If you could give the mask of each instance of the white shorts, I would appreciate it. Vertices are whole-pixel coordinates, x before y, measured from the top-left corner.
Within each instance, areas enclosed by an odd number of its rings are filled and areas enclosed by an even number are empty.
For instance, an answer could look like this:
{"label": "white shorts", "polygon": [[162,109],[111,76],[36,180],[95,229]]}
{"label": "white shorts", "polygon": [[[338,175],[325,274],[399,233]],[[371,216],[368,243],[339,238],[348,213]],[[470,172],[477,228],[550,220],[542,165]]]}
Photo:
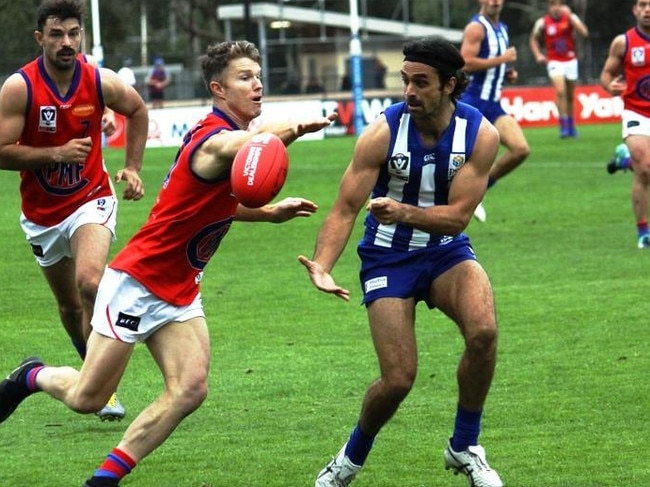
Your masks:
{"label": "white shorts", "polygon": [[550,78],[557,77],[563,77],[570,81],[576,81],[578,78],[578,60],[576,59],[566,61],[548,61],[547,66],[547,73]]}
{"label": "white shorts", "polygon": [[650,118],[628,109],[622,111],[622,138],[624,139],[631,135],[637,135],[650,136]]}
{"label": "white shorts", "polygon": [[94,330],[102,335],[127,343],[143,342],[160,328],[172,322],[183,322],[198,317],[205,317],[200,293],[190,305],[178,307],[165,302],[153,294],[142,284],[125,272],[117,271],[107,267],[100,282],[94,308],[91,324]]}
{"label": "white shorts", "polygon": [[47,267],[55,264],[65,257],[72,257],[70,241],[75,231],[80,227],[86,224],[99,224],[109,229],[115,241],[116,216],[118,203],[116,197],[108,196],[91,201],[83,205],[56,226],[50,227],[42,226],[29,221],[21,211],[20,223],[37,261],[41,267]]}

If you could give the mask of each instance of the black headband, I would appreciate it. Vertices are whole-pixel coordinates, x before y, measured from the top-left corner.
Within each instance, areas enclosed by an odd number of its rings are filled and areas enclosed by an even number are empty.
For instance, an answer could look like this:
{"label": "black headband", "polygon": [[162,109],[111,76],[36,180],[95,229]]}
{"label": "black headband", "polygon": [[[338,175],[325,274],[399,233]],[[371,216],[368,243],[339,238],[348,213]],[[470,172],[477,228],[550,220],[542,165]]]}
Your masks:
{"label": "black headband", "polygon": [[416,62],[428,65],[447,75],[455,75],[458,69],[450,64],[442,61],[440,61],[433,57],[416,53],[409,53],[405,55],[404,61]]}

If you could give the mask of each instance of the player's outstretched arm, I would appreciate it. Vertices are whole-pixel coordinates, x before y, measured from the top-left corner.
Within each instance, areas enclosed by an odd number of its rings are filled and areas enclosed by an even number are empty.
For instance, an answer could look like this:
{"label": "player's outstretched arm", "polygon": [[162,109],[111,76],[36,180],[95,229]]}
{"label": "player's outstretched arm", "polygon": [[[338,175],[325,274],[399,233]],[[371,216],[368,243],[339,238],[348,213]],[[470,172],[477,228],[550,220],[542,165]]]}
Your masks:
{"label": "player's outstretched arm", "polygon": [[235,217],[237,221],[282,223],[297,217],[309,217],[318,210],[317,204],[309,200],[298,197],[288,197],[276,203],[266,205],[260,208],[249,208],[240,204],[237,209]]}
{"label": "player's outstretched arm", "polygon": [[311,280],[315,287],[321,291],[337,296],[349,302],[350,297],[350,291],[337,285],[331,275],[323,270],[322,266],[316,262],[311,260],[301,254],[298,258],[299,262],[307,269]]}

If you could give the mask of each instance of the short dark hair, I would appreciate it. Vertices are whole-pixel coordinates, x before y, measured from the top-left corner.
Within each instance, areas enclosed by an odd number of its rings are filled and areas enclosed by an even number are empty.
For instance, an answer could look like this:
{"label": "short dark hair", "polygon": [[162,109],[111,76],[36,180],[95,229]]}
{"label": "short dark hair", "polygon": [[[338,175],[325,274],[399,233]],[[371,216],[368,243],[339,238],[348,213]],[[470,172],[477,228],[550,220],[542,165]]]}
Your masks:
{"label": "short dark hair", "polygon": [[445,84],[453,77],[457,80],[455,89],[450,95],[452,99],[457,99],[464,90],[468,83],[468,78],[463,69],[465,62],[459,51],[451,42],[440,36],[432,36],[416,40],[408,41],[403,48],[404,59],[427,64],[438,71],[441,87]]}
{"label": "short dark hair", "polygon": [[44,0],[39,7],[37,11],[37,31],[42,32],[48,19],[53,17],[61,20],[62,21],[71,18],[76,18],[81,26],[84,12],[84,3],[80,0]]}
{"label": "short dark hair", "polygon": [[209,46],[204,54],[198,58],[202,71],[202,77],[208,91],[210,82],[215,80],[223,83],[223,73],[231,61],[244,57],[251,59],[259,64],[261,61],[261,57],[256,45],[248,41],[225,41]]}

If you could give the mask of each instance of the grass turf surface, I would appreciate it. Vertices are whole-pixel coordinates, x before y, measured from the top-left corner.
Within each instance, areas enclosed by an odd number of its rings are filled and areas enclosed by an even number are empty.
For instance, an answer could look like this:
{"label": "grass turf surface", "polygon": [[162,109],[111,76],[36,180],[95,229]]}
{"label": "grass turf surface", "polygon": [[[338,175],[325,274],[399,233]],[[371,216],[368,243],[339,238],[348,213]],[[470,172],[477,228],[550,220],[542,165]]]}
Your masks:
{"label": "grass turf surface", "polygon": [[[468,230],[480,261],[490,274],[495,291],[500,329],[498,370],[486,406],[482,439],[492,466],[499,471],[508,487],[649,486],[646,410],[650,407],[646,381],[650,370],[647,293],[650,252],[638,250],[630,200],[630,173],[607,174],[605,166],[621,136],[618,124],[582,126],[577,140],[558,140],[556,128],[526,130],[533,152],[523,166],[497,184],[486,196],[487,223],[472,222]],[[280,196],[306,196],[320,204],[318,215],[280,225],[236,223],[208,267],[202,287],[213,347],[210,394],[203,406],[181,424],[172,437],[123,480],[123,486],[260,487],[312,486],[316,473],[343,444],[356,420],[364,390],[378,373],[360,297],[355,246],[362,222],[333,273],[339,283],[353,291],[350,303],[316,292],[296,258],[299,253],[311,255],[315,235],[336,194],[339,180],[351,154],[354,138],[295,143],[290,148],[291,164],[288,180]],[[0,486],[79,486],[117,443],[129,421],[162,390],[162,380],[145,347],[137,347],[118,392],[128,412],[123,423],[102,424],[93,416],[79,416],[42,394],[31,397],[0,428]],[[455,369],[463,345],[455,326],[438,312],[418,307],[419,373],[414,390],[379,437],[355,487],[422,487],[465,486],[465,480],[444,471],[441,452],[452,429],[456,398]],[[38,353],[50,364],[80,364],[58,320],[53,299],[18,226],[19,202],[16,173],[2,172],[0,178],[3,259],[0,263],[0,369],[5,375],[26,355]],[[176,149],[147,149],[143,172],[147,193],[143,202],[120,202],[116,253],[145,219]],[[105,157],[112,172],[121,165],[121,151],[108,150]]]}

